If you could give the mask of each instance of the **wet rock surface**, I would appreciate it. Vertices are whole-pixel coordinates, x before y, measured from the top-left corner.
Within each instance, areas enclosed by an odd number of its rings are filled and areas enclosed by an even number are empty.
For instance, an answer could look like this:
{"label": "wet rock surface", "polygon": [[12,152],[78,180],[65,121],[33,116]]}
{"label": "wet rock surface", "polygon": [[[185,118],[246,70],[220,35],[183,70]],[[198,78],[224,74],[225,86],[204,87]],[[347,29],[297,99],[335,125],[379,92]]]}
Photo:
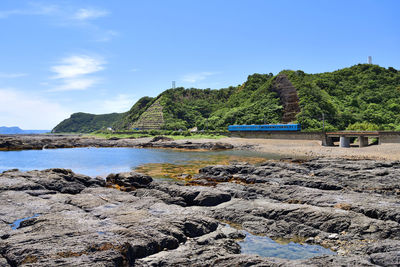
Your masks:
{"label": "wet rock surface", "polygon": [[[400,162],[359,161],[324,159],[316,159],[300,163],[269,161],[257,166],[246,164],[204,167],[189,183],[161,181],[135,172],[112,174],[106,180],[76,174],[69,170],[59,169],[23,172],[12,170],[0,174],[0,266],[230,266],[400,266]],[[241,248],[237,241],[244,238],[241,228],[254,234],[266,235],[274,239],[297,240],[308,244],[321,245],[335,250],[338,255],[328,255],[307,259],[295,260],[240,254]],[[18,219],[21,223],[13,230],[12,225]]]}
{"label": "wet rock surface", "polygon": [[233,145],[216,141],[207,142],[173,141],[172,139],[165,137],[143,138],[138,139],[124,138],[114,138],[106,139],[75,135],[0,135],[0,150],[17,150],[40,149],[68,148],[87,147],[121,147],[164,148],[191,149],[219,150],[224,149],[231,149],[235,147]]}

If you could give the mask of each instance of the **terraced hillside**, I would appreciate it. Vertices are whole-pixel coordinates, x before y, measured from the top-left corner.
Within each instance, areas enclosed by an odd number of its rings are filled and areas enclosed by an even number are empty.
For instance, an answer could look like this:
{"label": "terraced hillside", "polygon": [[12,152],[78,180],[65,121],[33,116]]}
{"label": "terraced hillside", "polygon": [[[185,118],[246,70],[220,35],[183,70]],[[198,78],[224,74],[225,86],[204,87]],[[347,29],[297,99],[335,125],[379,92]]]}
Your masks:
{"label": "terraced hillside", "polygon": [[150,107],[141,114],[137,121],[133,122],[133,123],[130,128],[138,128],[141,130],[161,129],[161,128],[164,124],[163,107],[160,103],[161,98],[158,99],[158,100],[153,103]]}

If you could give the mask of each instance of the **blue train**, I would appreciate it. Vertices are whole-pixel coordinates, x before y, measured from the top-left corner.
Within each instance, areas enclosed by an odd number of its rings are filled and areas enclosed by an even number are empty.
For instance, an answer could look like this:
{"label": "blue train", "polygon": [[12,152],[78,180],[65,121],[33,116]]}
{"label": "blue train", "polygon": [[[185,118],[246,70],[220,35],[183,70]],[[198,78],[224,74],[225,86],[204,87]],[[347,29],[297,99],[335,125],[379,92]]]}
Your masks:
{"label": "blue train", "polygon": [[228,131],[278,131],[300,131],[301,129],[301,125],[299,124],[267,124],[265,125],[232,125],[228,126]]}

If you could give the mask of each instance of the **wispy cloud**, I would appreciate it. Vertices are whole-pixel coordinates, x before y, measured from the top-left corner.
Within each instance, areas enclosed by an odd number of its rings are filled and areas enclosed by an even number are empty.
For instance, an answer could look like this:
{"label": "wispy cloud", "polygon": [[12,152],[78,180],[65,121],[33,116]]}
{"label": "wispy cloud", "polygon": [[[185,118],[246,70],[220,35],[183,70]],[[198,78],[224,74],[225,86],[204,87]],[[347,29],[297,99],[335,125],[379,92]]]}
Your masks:
{"label": "wispy cloud", "polygon": [[51,129],[62,120],[68,117],[71,113],[61,105],[53,101],[34,95],[29,94],[25,91],[19,91],[13,88],[0,88],[0,121],[2,125],[11,126],[19,126],[24,129]]}
{"label": "wispy cloud", "polygon": [[80,20],[87,20],[94,19],[106,16],[110,13],[106,10],[97,9],[89,8],[81,8],[76,11],[72,17],[73,19]]}
{"label": "wispy cloud", "polygon": [[98,83],[98,80],[94,78],[82,78],[78,79],[68,79],[64,80],[62,84],[53,88],[47,91],[52,92],[70,91],[74,91],[85,90],[89,88]]}
{"label": "wispy cloud", "polygon": [[119,33],[115,31],[111,30],[101,31],[102,30],[97,30],[97,33],[98,37],[96,37],[94,41],[101,42],[107,42],[113,39],[114,37],[119,36]]}
{"label": "wispy cloud", "polygon": [[115,30],[103,29],[94,24],[94,20],[107,16],[111,13],[108,10],[94,7],[88,7],[82,8],[69,5],[51,5],[40,3],[30,3],[26,6],[18,9],[0,10],[0,19],[5,19],[14,16],[44,16],[52,18],[51,23],[54,25],[62,27],[71,27],[80,28],[91,34],[94,41],[101,42],[111,41],[118,34]]}
{"label": "wispy cloud", "polygon": [[192,73],[184,75],[181,80],[184,82],[193,83],[195,83],[204,80],[210,76],[217,74],[218,73],[212,72],[201,72],[197,73]]}
{"label": "wispy cloud", "polygon": [[3,18],[2,19],[17,15],[54,15],[58,13],[59,13],[59,7],[55,5],[47,5],[35,4],[31,4],[30,6],[24,9],[1,10],[0,11],[0,18]]}
{"label": "wispy cloud", "polygon": [[52,16],[56,16],[62,19],[69,19],[82,21],[94,19],[107,16],[111,13],[105,9],[91,8],[81,8],[77,9],[72,7],[66,6],[50,5],[38,3],[30,3],[27,7],[19,9],[4,10],[0,10],[0,18],[6,18],[17,15],[34,15],[41,16],[39,15]]}
{"label": "wispy cloud", "polygon": [[3,79],[11,78],[9,79],[23,77],[29,75],[26,73],[8,73],[0,72],[0,78],[5,78]]}
{"label": "wispy cloud", "polygon": [[104,69],[103,65],[105,64],[104,60],[97,58],[85,55],[74,55],[61,60],[61,65],[52,66],[51,70],[57,74],[54,78],[73,78],[78,76],[92,73],[100,71]]}
{"label": "wispy cloud", "polygon": [[99,78],[90,76],[90,75],[103,70],[106,63],[103,59],[86,55],[76,55],[68,57],[61,60],[61,64],[51,67],[51,71],[56,74],[50,78],[58,80],[62,83],[61,84],[48,91],[60,91],[81,90],[85,90],[93,86],[98,82]]}

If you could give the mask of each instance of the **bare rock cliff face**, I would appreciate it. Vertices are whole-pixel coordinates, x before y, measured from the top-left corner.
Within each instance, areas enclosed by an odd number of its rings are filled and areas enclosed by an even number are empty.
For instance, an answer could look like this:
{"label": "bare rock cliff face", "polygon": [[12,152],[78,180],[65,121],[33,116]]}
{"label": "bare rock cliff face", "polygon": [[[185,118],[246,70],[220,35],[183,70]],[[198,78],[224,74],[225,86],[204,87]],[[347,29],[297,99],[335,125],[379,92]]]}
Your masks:
{"label": "bare rock cliff face", "polygon": [[276,77],[271,91],[277,92],[281,100],[283,106],[283,110],[282,123],[288,123],[296,119],[296,115],[300,112],[299,99],[296,88],[293,85],[289,80],[286,75],[281,74]]}

